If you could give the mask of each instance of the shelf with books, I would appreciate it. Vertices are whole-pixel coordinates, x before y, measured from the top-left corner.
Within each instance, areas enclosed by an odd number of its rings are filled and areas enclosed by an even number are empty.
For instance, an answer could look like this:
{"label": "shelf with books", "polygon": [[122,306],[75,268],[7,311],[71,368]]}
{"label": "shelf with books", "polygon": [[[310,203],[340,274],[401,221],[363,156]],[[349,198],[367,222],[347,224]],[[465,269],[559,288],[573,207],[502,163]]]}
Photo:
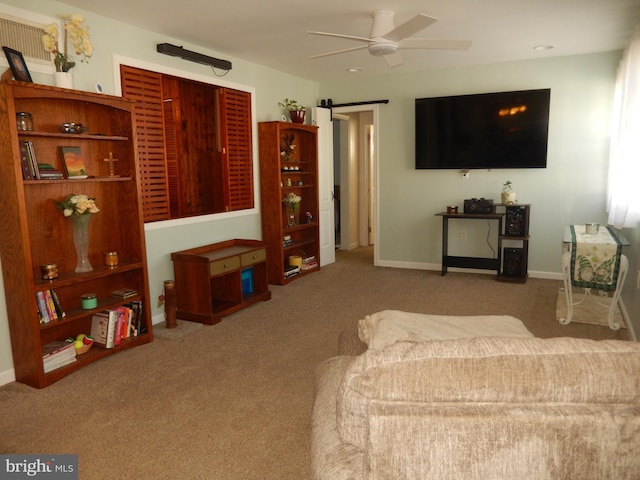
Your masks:
{"label": "shelf with books", "polygon": [[[141,212],[137,153],[132,102],[116,97],[12,81],[0,82],[0,182],[3,186],[3,201],[0,205],[0,249],[5,290],[12,293],[6,299],[16,381],[40,388],[45,387],[87,364],[121,350],[152,341],[153,335],[151,323],[144,229]],[[92,315],[101,309],[115,308],[133,300],[142,302],[142,333],[119,348],[105,352],[95,347],[70,364],[49,372],[43,371],[42,350],[45,345],[90,332]],[[92,215],[88,226],[89,246],[88,258],[93,269],[85,273],[75,273],[77,260],[71,223],[56,206],[71,194],[95,198],[100,211]],[[28,178],[24,170],[21,145],[28,145],[31,165],[46,176],[53,171],[67,172],[61,150],[73,147],[81,156],[88,179],[50,178],[46,179]],[[66,315],[62,318],[49,318],[41,324],[36,297],[54,290]],[[16,110],[28,112],[33,116],[35,131],[17,132],[15,118]],[[60,125],[71,121],[88,126],[86,134],[60,133]],[[137,296],[127,299],[110,296],[112,291],[126,287],[137,289]],[[50,279],[42,277],[41,266],[56,264],[56,277]],[[84,308],[82,295],[94,293],[98,301],[95,308]],[[118,251],[118,266],[105,265],[105,252]],[[115,174],[110,168],[115,162]]]}
{"label": "shelf with books", "polygon": [[[259,126],[259,143],[263,240],[269,244],[269,283],[283,285],[305,274],[319,269],[295,272],[289,266],[289,256],[305,256],[312,255],[319,259],[319,225],[318,221],[319,205],[317,181],[318,163],[317,127],[308,125],[283,122],[261,122]],[[289,194],[293,194],[301,198],[297,208],[297,220],[291,221],[283,200]]]}

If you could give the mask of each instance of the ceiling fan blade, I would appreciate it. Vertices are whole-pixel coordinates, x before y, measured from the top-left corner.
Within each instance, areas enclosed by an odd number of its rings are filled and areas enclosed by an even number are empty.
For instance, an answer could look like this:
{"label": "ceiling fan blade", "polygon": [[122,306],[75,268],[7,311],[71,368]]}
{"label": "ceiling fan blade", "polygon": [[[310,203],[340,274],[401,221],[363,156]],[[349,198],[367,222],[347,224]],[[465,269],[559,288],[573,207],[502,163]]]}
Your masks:
{"label": "ceiling fan blade", "polygon": [[382,57],[385,61],[389,67],[395,67],[400,65],[404,63],[404,61],[402,57],[399,52],[396,52],[391,54],[385,55]]}
{"label": "ceiling fan blade", "polygon": [[408,49],[428,49],[463,50],[469,49],[472,43],[471,41],[467,40],[438,39],[418,38],[408,38],[399,42],[399,48]]}
{"label": "ceiling fan blade", "polygon": [[367,42],[371,42],[372,40],[368,38],[364,37],[355,36],[333,33],[313,31],[307,31],[308,34],[318,35],[331,37],[347,39],[360,41]]}
{"label": "ceiling fan blade", "polygon": [[360,50],[368,48],[367,44],[362,46],[354,47],[346,49],[319,54],[308,57],[309,59],[313,59],[318,58],[334,55]]}
{"label": "ceiling fan blade", "polygon": [[419,14],[388,32],[383,37],[394,42],[399,42],[406,38],[410,37],[427,27],[436,22],[436,18],[428,16],[424,14]]}

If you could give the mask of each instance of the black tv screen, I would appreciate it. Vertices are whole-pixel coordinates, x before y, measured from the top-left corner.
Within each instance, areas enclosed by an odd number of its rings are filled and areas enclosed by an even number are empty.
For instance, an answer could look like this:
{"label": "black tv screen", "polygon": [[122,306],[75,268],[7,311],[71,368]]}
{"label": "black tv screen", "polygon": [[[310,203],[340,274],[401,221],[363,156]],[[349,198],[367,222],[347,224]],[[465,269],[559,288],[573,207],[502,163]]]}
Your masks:
{"label": "black tv screen", "polygon": [[549,117],[550,89],[531,90],[415,99],[415,169],[486,169],[509,168],[545,168],[547,163],[547,142]]}

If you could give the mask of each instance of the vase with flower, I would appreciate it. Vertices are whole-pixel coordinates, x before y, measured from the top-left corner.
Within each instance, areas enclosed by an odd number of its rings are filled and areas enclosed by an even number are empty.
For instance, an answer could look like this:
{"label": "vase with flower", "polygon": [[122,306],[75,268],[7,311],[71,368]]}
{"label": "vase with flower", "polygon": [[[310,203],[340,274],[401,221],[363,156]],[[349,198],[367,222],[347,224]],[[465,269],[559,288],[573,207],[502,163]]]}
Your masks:
{"label": "vase with flower", "polygon": [[42,38],[44,48],[53,55],[53,60],[56,70],[54,75],[56,86],[67,88],[73,88],[73,78],[70,70],[77,64],[68,53],[68,41],[73,46],[75,54],[79,56],[81,62],[88,62],[88,58],[92,57],[93,50],[93,46],[89,38],[88,31],[88,27],[84,25],[84,17],[79,14],[58,15],[64,23],[62,49],[59,45],[59,29],[56,23],[45,26],[44,29],[45,33]]}
{"label": "vase with flower", "polygon": [[72,193],[61,202],[56,201],[56,206],[62,211],[64,216],[69,219],[72,229],[74,246],[76,250],[77,260],[75,271],[77,273],[89,272],[93,270],[89,260],[89,222],[94,214],[100,211],[97,206],[94,198],[90,198],[84,194],[77,195]]}
{"label": "vase with flower", "polygon": [[285,203],[287,218],[287,226],[292,227],[298,224],[298,217],[299,205],[301,201],[301,197],[290,191],[283,200],[284,205]]}

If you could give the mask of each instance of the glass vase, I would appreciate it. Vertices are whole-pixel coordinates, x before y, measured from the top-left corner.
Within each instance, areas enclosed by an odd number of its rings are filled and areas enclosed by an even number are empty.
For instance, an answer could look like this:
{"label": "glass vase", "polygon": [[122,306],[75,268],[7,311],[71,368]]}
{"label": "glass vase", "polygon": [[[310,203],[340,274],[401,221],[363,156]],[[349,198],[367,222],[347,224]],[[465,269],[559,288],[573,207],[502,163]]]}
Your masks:
{"label": "glass vase", "polygon": [[287,207],[287,225],[288,227],[292,227],[298,224],[297,211],[297,205],[288,204]]}
{"label": "glass vase", "polygon": [[77,273],[89,272],[93,270],[88,258],[89,246],[89,231],[88,233],[89,222],[92,216],[91,214],[84,214],[80,215],[73,215],[68,217],[72,226],[73,240],[77,256],[77,261],[75,271]]}

